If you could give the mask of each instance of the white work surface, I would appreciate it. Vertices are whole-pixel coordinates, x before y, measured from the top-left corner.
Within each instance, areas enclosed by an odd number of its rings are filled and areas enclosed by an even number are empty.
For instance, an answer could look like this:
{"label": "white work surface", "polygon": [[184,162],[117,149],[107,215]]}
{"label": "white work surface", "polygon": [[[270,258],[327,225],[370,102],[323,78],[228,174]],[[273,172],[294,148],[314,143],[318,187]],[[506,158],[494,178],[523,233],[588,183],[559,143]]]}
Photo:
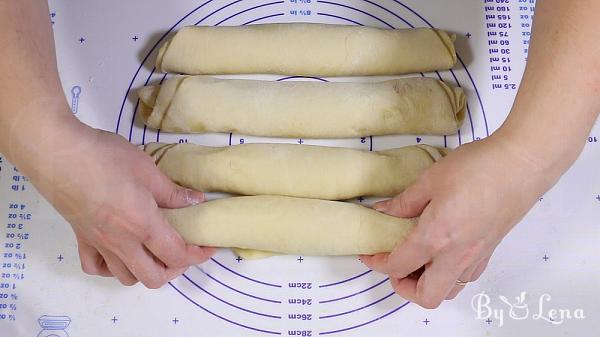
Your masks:
{"label": "white work surface", "polygon": [[[50,0],[50,6],[57,46],[59,66],[65,93],[77,117],[90,125],[117,133],[137,144],[158,140],[171,142],[186,141],[221,147],[242,142],[273,141],[353,147],[377,150],[422,142],[451,147],[485,137],[499,126],[510,109],[525,64],[533,5],[530,0],[317,0],[226,0],[136,1]],[[283,256],[257,261],[238,261],[231,251],[221,250],[211,261],[188,270],[184,275],[159,290],[147,290],[143,286],[123,287],[116,280],[87,276],[80,269],[75,239],[69,226],[35,190],[4,158],[0,157],[0,337],[191,336],[407,336],[597,336],[600,326],[600,250],[600,141],[600,129],[595,127],[579,160],[554,188],[548,192],[498,248],[488,268],[479,281],[468,286],[456,300],[444,303],[438,310],[425,310],[394,295],[384,275],[369,271],[355,257],[335,258]],[[468,95],[468,116],[459,134],[446,137],[368,137],[334,141],[261,139],[234,134],[168,135],[145,129],[135,115],[136,99],[134,90],[148,82],[159,82],[164,75],[153,70],[157,47],[171,33],[186,25],[237,25],[296,21],[363,25],[398,28],[435,26],[456,33],[459,59],[454,71],[426,74],[463,87]],[[477,318],[472,306],[473,296],[483,291],[490,296],[489,307],[504,315],[503,321],[497,316]],[[548,320],[552,309],[569,310],[571,318]],[[498,297],[504,296],[515,305],[510,318],[509,307]],[[281,76],[262,76],[266,79],[281,79]],[[333,80],[374,80],[370,79],[328,79]],[[540,297],[543,305],[540,319]],[[525,298],[516,299],[524,291]]]}

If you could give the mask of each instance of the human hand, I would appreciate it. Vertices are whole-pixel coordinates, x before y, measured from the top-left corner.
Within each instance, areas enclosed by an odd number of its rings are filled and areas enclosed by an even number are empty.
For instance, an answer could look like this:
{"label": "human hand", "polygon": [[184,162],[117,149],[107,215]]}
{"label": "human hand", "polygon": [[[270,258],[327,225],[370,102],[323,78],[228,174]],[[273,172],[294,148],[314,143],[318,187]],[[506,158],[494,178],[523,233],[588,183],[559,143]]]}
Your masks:
{"label": "human hand", "polygon": [[402,193],[392,199],[377,203],[374,208],[389,215],[408,218],[420,216],[418,224],[402,243],[397,245],[391,253],[360,257],[362,261],[373,270],[388,274],[395,292],[401,296],[426,308],[437,308],[444,299],[453,299],[464,287],[458,280],[468,282],[476,281],[485,269],[495,248],[514,225],[518,223],[543,193],[551,187],[560,175],[552,172],[540,159],[505,139],[492,136],[480,141],[463,145],[435,164]]}
{"label": "human hand", "polygon": [[185,189],[175,184],[159,171],[150,157],[118,135],[90,128],[78,122],[76,126],[63,126],[64,133],[59,136],[53,133],[50,141],[42,147],[54,147],[52,155],[38,162],[32,181],[38,189],[71,224],[77,238],[82,268],[88,275],[115,276],[123,285],[133,285],[139,281],[149,288],[157,288],[184,272],[190,265],[202,263],[214,253],[214,248],[204,248],[187,244],[169,224],[158,208],[179,208],[203,202],[203,193]]}

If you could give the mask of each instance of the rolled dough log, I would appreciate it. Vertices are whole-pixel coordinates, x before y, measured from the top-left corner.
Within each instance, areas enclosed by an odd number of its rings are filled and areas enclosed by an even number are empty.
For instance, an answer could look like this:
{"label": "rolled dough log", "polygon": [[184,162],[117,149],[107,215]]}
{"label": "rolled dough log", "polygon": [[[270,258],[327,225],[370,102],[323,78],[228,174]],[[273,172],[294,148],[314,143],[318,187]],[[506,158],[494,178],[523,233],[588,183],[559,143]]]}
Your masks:
{"label": "rolled dough log", "polygon": [[320,76],[392,75],[450,69],[457,61],[454,44],[454,37],[443,31],[429,28],[403,29],[386,29],[358,26],[298,23],[239,26],[222,26],[218,27],[198,26],[184,27],[169,41],[161,47],[157,60],[157,69],[167,72],[191,74],[276,74]]}
{"label": "rolled dough log", "polygon": [[238,248],[288,254],[309,255],[341,255],[372,254],[391,251],[397,242],[401,242],[415,224],[417,219],[402,219],[389,216],[366,207],[350,203],[278,196],[250,196],[219,199],[186,208],[163,210],[168,221],[188,243],[204,246]]}
{"label": "rolled dough log", "polygon": [[199,133],[212,132],[238,133],[248,135],[299,138],[344,138],[374,135],[401,134],[452,134],[457,132],[465,117],[465,95],[461,88],[450,87],[438,80],[429,78],[405,78],[373,83],[311,82],[303,81],[275,82],[271,81],[219,79],[205,76],[177,76],[166,81],[160,86],[146,86],[139,91],[141,116],[149,127],[169,132]]}
{"label": "rolled dough log", "polygon": [[340,200],[363,196],[392,196],[402,191],[411,183],[427,168],[443,156],[443,150],[426,145],[411,146],[383,151],[373,152],[353,149],[291,144],[248,144],[225,147],[209,147],[191,144],[176,144],[150,143],[145,146],[145,151],[152,155],[160,170],[177,183],[183,186],[206,192],[225,192],[244,195],[279,195],[334,200]]}

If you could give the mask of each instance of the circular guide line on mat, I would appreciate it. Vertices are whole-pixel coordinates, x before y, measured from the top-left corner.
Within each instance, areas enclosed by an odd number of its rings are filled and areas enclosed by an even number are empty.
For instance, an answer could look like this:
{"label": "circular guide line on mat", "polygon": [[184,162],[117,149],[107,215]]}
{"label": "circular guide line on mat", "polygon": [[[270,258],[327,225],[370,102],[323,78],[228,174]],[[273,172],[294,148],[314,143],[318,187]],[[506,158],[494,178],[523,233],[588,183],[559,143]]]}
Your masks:
{"label": "circular guide line on mat", "polygon": [[[127,98],[132,94],[132,89],[140,80],[145,86],[156,76],[160,76],[160,84],[167,78],[167,74],[157,74],[154,66],[146,78],[140,79],[143,67],[150,59],[162,42],[185,21],[211,3],[218,3],[218,0],[208,0],[191,10],[171,27],[150,49],[143,59],[130,82],[122,102],[115,129],[116,134],[121,132]],[[399,300],[401,304],[386,312],[370,318],[352,317],[358,324],[321,331],[319,335],[335,334],[367,326],[393,314],[411,303],[389,294],[373,302],[366,297],[361,305],[332,314],[323,312],[318,314],[323,318],[333,321],[335,317],[353,314],[389,298]],[[251,2],[252,6],[230,13],[224,18],[219,20],[214,26],[223,24],[259,9],[268,9],[274,13],[253,18],[240,25],[246,25],[268,20],[275,22],[290,22],[281,7],[285,1],[272,1],[263,3]],[[393,10],[369,0],[360,0],[365,3],[387,13],[401,21],[401,25],[396,27],[390,24],[369,9],[359,9],[340,2],[318,0],[317,3],[331,7],[341,7],[377,21],[390,28],[416,27],[410,21]],[[485,126],[485,134],[489,135],[487,120],[479,92],[473,79],[463,60],[457,55],[463,69],[449,70],[448,74],[458,87],[466,84],[476,93]],[[199,294],[186,294],[186,288],[178,288],[171,282],[172,288],[190,302],[204,311],[232,325],[262,333],[281,335],[282,332],[254,327],[220,315],[200,304],[190,296]],[[252,294],[201,270],[205,276],[204,281],[213,282],[220,286],[219,291],[234,292],[259,301],[281,304],[283,300],[257,296]],[[259,280],[243,274],[228,266],[223,262],[213,258],[210,262],[236,279],[281,290],[284,286],[275,282]],[[324,8],[319,8],[314,17],[323,18],[322,22],[327,23],[338,21],[364,26],[356,16],[347,17],[335,11],[331,12]],[[321,304],[342,301],[349,298],[369,293],[387,280],[379,279],[357,291],[337,295],[317,302]],[[205,288],[201,288],[203,296],[209,296],[245,312],[270,318],[282,318],[280,316],[254,311],[221,299],[218,294],[209,293]],[[351,281],[360,281],[367,275],[371,274],[368,269],[353,276],[347,276],[341,280],[322,283],[318,288],[326,288],[346,284]],[[228,9],[238,4],[248,3],[248,1],[238,0],[226,4],[206,14],[194,24],[198,25]],[[129,141],[134,141],[134,126],[139,99],[132,106],[128,137]],[[434,28],[424,17],[400,1],[392,0],[396,4],[404,9],[428,26]],[[467,104],[470,127],[473,140],[477,139],[471,107]],[[188,274],[183,279],[195,285],[197,290],[202,287]],[[291,80],[307,77],[299,76],[288,76],[277,80]],[[141,143],[146,141],[146,129],[144,125],[141,135]],[[466,80],[461,84],[460,74],[464,70]],[[460,129],[456,136],[460,145],[462,142]],[[440,80],[445,81],[439,71],[434,73]],[[160,141],[161,132],[156,130],[156,141]],[[369,137],[371,151],[373,148],[373,137]],[[314,80],[327,81],[321,78],[309,77]],[[233,134],[229,134],[229,146]],[[444,136],[444,145],[447,137],[453,136]]]}

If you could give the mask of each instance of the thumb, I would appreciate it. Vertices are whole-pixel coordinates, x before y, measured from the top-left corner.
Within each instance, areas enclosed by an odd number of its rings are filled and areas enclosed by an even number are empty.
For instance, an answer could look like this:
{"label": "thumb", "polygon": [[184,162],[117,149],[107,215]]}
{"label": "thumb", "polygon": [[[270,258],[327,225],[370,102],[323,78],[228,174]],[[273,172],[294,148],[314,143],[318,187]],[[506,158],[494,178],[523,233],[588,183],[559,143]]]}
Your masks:
{"label": "thumb", "polygon": [[376,203],[373,207],[376,210],[396,217],[407,218],[418,217],[429,202],[431,198],[428,190],[424,184],[417,182],[408,187],[407,189],[393,198]]}
{"label": "thumb", "polygon": [[160,174],[158,180],[155,184],[152,184],[152,193],[158,206],[162,208],[181,208],[198,204],[204,201],[204,194],[201,192],[182,187],[176,184],[163,174]]}

